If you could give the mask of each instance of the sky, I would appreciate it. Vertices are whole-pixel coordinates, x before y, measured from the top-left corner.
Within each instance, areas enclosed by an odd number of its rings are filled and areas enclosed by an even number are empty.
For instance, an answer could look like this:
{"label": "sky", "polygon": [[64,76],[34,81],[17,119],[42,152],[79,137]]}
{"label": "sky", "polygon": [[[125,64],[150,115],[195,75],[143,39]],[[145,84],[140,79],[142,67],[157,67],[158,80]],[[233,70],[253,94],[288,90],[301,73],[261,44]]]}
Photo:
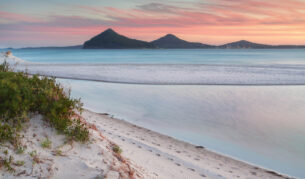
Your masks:
{"label": "sky", "polygon": [[305,0],[164,0],[160,1],[148,0],[0,0],[0,48],[7,47],[16,47],[59,46],[78,45],[107,29],[111,28],[121,34],[132,38],[149,41],[154,40],[169,33],[173,34],[185,40],[199,42],[216,45],[222,44],[243,39],[259,43],[274,44],[305,44]]}

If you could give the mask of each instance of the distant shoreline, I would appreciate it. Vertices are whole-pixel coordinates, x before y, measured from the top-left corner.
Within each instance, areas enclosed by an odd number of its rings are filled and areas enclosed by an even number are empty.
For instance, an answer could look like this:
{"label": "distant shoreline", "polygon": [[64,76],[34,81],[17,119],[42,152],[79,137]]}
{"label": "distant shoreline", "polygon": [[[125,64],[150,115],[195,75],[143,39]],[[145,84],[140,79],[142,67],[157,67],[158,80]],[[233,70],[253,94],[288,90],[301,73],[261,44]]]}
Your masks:
{"label": "distant shoreline", "polygon": [[65,49],[69,49],[74,50],[72,49],[85,50],[290,50],[301,49],[299,50],[305,49],[305,44],[304,47],[299,47],[281,48],[216,48],[218,47],[212,48],[120,48],[96,48],[90,49],[76,48],[72,48],[68,46],[49,47],[30,47],[12,48],[0,48],[0,50],[5,50],[3,51],[12,50],[30,50],[49,49],[59,49],[57,50]]}
{"label": "distant shoreline", "polygon": [[[69,49],[305,49],[305,45],[274,45],[264,44],[252,42],[245,40],[241,40],[220,45],[214,45],[206,44],[199,42],[190,42],[182,39],[172,34],[168,34],[155,40],[151,41],[146,41],[134,39],[119,34],[109,27],[108,29],[86,41],[81,45],[68,46],[60,47],[32,47],[20,48],[23,49],[62,49],[60,48]],[[7,48],[8,50],[12,50],[14,48]]]}

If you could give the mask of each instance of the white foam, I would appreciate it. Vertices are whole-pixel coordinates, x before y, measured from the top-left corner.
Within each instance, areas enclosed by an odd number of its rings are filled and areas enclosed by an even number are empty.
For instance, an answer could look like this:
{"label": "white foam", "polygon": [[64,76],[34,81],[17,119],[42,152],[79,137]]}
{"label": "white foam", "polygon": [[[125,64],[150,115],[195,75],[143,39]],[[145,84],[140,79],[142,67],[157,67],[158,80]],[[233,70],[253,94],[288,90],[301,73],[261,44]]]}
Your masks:
{"label": "white foam", "polygon": [[147,84],[182,84],[186,85],[199,84],[230,85],[305,85],[305,66],[284,66],[280,65],[270,66],[232,66],[210,65],[143,65],[113,64],[109,65],[97,64],[22,64],[17,66],[17,70],[23,70],[27,69],[30,74],[37,74],[65,78],[100,81],[107,82],[124,83]]}

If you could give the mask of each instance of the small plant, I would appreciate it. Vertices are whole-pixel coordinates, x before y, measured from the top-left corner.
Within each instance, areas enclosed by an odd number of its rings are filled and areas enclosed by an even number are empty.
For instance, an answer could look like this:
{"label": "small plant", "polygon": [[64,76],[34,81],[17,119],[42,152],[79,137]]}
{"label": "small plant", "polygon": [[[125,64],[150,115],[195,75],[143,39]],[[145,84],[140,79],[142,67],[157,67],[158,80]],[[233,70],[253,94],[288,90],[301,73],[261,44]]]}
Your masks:
{"label": "small plant", "polygon": [[2,65],[0,65],[0,72],[6,72],[10,71],[10,69],[9,65],[6,61],[6,59]]}
{"label": "small plant", "polygon": [[[0,123],[0,143],[3,142],[8,141],[12,141],[14,138],[14,130],[9,124],[5,124],[4,122],[4,124]],[[0,119],[1,121],[1,116]]]}
{"label": "small plant", "polygon": [[37,151],[35,150],[29,153],[29,154],[32,158],[36,156],[37,155]]}
{"label": "small plant", "polygon": [[11,156],[10,155],[8,159],[6,158],[2,159],[0,156],[0,169],[2,166],[6,168],[6,170],[10,172],[14,172],[15,170],[16,169],[12,168],[11,163],[12,165],[13,157]]}
{"label": "small plant", "polygon": [[13,164],[15,165],[18,166],[22,166],[26,163],[23,161],[17,161]]}
{"label": "small plant", "polygon": [[117,145],[115,143],[112,147],[113,152],[118,153],[116,154],[121,154],[122,153],[122,149]]}
{"label": "small plant", "polygon": [[33,151],[29,153],[32,158],[33,162],[32,160],[33,165],[34,165],[41,162],[37,154],[36,150]]}
{"label": "small plant", "polygon": [[74,120],[71,126],[67,128],[67,130],[65,132],[69,137],[70,138],[78,141],[85,142],[88,140],[89,136],[89,131],[85,124],[84,124],[79,120],[81,119],[77,119],[75,120]]}
{"label": "small plant", "polygon": [[51,146],[52,142],[47,138],[44,138],[46,139],[41,142],[41,146],[44,148],[51,148]]}
{"label": "small plant", "polygon": [[16,154],[23,154],[25,150],[25,148],[21,146],[18,146],[16,150]]}
{"label": "small plant", "polygon": [[59,149],[54,150],[52,153],[54,154],[52,155],[59,156],[64,156],[61,150]]}

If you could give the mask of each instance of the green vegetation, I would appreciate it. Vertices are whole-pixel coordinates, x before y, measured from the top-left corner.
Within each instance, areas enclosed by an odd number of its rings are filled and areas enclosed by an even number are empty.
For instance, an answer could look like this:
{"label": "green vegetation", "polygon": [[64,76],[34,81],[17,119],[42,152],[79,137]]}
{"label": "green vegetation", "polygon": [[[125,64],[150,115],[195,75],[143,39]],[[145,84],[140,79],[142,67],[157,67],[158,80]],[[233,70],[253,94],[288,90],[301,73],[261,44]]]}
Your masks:
{"label": "green vegetation", "polygon": [[18,166],[22,166],[26,163],[23,161],[17,161],[13,164],[15,165]]}
{"label": "green vegetation", "polygon": [[26,148],[22,146],[18,146],[16,149],[16,154],[23,154],[25,149]]}
{"label": "green vegetation", "polygon": [[37,151],[35,150],[31,152],[29,152],[29,154],[32,158],[36,156],[37,156]]}
{"label": "green vegetation", "polygon": [[[66,93],[61,85],[57,83],[54,78],[42,77],[35,75],[31,76],[22,72],[13,72],[7,63],[3,63],[0,67],[0,144],[4,142],[9,142],[14,146],[17,153],[22,153],[24,149],[20,147],[20,137],[19,133],[23,127],[25,122],[29,121],[29,116],[33,114],[39,114],[43,115],[43,119],[58,131],[58,132],[66,135],[68,139],[84,142],[88,140],[89,134],[88,127],[81,121],[81,117],[77,113],[82,111],[82,103],[76,99],[71,99],[70,92]],[[46,147],[51,144],[47,141],[41,145]]]}
{"label": "green vegetation", "polygon": [[40,158],[39,158],[36,150],[33,151],[28,154],[32,157],[32,164],[34,165],[41,162]]}
{"label": "green vegetation", "polygon": [[58,156],[64,156],[64,155],[60,149],[57,149],[53,151],[53,155]]}
{"label": "green vegetation", "polygon": [[41,142],[41,146],[44,148],[51,148],[51,146],[52,142],[47,138],[45,140]]}
{"label": "green vegetation", "polygon": [[14,170],[16,169],[12,168],[11,163],[12,165],[13,158],[14,157],[10,156],[7,158],[1,158],[0,156],[0,170],[3,166],[7,171],[12,172],[16,171]]}
{"label": "green vegetation", "polygon": [[113,152],[120,154],[122,153],[122,149],[117,145],[115,143],[112,147]]}

